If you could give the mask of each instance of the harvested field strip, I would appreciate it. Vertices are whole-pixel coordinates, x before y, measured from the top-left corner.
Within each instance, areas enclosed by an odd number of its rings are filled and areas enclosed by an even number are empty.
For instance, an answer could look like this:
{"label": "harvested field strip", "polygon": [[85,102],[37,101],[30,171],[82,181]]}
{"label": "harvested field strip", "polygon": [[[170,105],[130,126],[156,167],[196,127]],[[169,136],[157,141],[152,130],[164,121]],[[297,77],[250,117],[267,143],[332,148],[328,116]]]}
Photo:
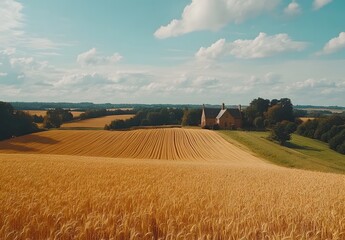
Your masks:
{"label": "harvested field strip", "polygon": [[231,144],[226,141],[215,132],[204,130],[171,128],[167,129],[155,129],[127,131],[97,131],[87,130],[83,131],[73,130],[65,130],[67,131],[56,130],[37,133],[0,142],[0,152],[5,153],[20,153],[24,152],[29,153],[57,154],[68,155],[95,156],[122,158],[159,159],[168,159],[175,160],[180,159],[191,160],[195,159],[210,160],[229,160],[236,161],[240,163],[256,161],[261,161],[255,157]]}
{"label": "harvested field strip", "polygon": [[0,239],[345,239],[345,176],[282,168],[271,165],[244,164],[228,161],[175,161],[122,159],[91,157],[29,154],[0,154]]}
{"label": "harvested field strip", "polygon": [[[46,114],[47,110],[24,110],[24,111],[29,113],[31,115],[43,116],[43,118]],[[84,112],[78,111],[71,111],[71,112],[73,116],[74,117],[78,117]]]}
{"label": "harvested field strip", "polygon": [[94,118],[83,120],[66,123],[65,123],[60,127],[65,128],[102,128],[106,125],[104,124],[109,124],[112,122],[110,121],[119,120],[124,120],[132,118],[135,115],[131,114],[126,114],[128,115],[114,115],[96,118]]}

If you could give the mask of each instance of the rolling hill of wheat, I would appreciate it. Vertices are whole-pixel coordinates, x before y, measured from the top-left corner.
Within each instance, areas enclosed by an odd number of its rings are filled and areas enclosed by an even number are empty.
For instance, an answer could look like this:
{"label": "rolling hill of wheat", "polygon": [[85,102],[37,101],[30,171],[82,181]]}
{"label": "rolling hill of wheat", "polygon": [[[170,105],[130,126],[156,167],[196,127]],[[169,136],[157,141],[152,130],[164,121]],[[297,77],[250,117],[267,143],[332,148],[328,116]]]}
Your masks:
{"label": "rolling hill of wheat", "polygon": [[0,142],[0,239],[345,239],[345,175],[340,175],[282,168],[267,163],[227,142],[214,132],[201,130],[179,129],[152,129],[125,132],[87,131],[48,131]]}
{"label": "rolling hill of wheat", "polygon": [[87,130],[83,131],[73,130],[69,130],[63,131],[59,130],[42,132],[15,138],[6,141],[0,142],[0,153],[24,153],[56,154],[71,155],[112,157],[121,158],[152,159],[166,159],[176,160],[180,159],[189,160],[199,159],[208,160],[228,160],[237,161],[242,163],[249,162],[261,162],[259,159],[227,142],[215,132],[209,131],[190,129],[168,128],[166,129],[147,129],[128,131],[97,131]]}

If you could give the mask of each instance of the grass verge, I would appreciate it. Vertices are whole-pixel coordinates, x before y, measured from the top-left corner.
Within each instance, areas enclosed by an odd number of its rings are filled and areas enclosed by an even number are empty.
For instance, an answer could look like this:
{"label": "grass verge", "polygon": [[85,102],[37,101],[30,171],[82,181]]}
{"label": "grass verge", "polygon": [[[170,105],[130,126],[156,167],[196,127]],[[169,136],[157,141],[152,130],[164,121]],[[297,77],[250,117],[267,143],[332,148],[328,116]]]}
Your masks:
{"label": "grass verge", "polygon": [[328,148],[327,144],[317,140],[311,139],[294,134],[292,134],[292,139],[285,146],[281,146],[278,144],[267,140],[268,132],[256,132],[234,131],[219,131],[220,135],[228,141],[238,146],[254,153],[255,155],[275,164],[286,167],[310,170],[345,174],[345,156],[338,153]]}

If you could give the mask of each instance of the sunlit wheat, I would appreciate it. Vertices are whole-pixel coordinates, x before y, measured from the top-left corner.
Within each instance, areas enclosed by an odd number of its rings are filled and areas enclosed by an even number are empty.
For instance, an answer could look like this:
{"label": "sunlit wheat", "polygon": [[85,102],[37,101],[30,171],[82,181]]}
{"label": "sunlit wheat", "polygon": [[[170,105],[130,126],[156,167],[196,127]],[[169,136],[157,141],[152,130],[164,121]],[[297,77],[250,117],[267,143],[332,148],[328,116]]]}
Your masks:
{"label": "sunlit wheat", "polygon": [[[268,164],[226,142],[213,132],[197,130],[171,129],[165,130],[142,130],[131,132],[103,132],[89,131],[84,133],[93,140],[82,146],[90,151],[82,153],[98,154],[102,151],[93,153],[95,145],[103,146],[103,156],[121,156],[121,158],[57,155],[50,153],[79,154],[72,143],[76,145],[85,140],[80,133],[73,131],[54,131],[37,135],[55,140],[49,144],[40,143],[38,138],[34,141],[12,141],[1,144],[2,152],[6,148],[25,145],[29,148],[28,153],[23,153],[23,149],[17,149],[17,154],[0,153],[0,239],[211,239],[345,239],[345,176],[281,168]],[[144,148],[148,151],[172,151],[171,155],[165,154],[158,156],[173,156],[174,161],[146,158],[154,158],[158,153],[145,153]],[[167,140],[172,133],[176,141]],[[116,154],[111,152],[118,148],[123,150]],[[121,144],[128,146],[131,150],[124,148]],[[144,145],[140,146],[140,136]],[[176,157],[177,153],[181,154],[181,158]],[[30,154],[35,152],[48,154]],[[54,146],[60,150],[53,151]],[[159,157],[165,160],[170,157]],[[137,149],[136,153],[128,154]],[[138,148],[133,147],[134,142]]]}

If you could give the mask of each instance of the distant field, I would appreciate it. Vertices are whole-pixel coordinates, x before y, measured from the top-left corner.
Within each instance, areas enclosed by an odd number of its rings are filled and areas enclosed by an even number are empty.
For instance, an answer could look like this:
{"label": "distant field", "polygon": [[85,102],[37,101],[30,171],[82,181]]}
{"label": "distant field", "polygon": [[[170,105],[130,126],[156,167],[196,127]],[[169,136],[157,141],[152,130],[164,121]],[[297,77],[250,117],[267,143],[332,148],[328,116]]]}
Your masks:
{"label": "distant field", "polygon": [[303,122],[307,122],[309,120],[313,120],[316,118],[312,117],[300,117],[300,118]]}
{"label": "distant field", "polygon": [[[32,115],[36,115],[35,114],[38,116],[45,116],[47,111],[45,110],[25,110],[25,112],[27,112]],[[71,112],[73,115],[73,117],[79,117],[81,113],[82,113],[84,112],[76,111],[71,111]]]}
{"label": "distant field", "polygon": [[87,119],[63,124],[61,127],[66,128],[102,128],[106,125],[104,124],[110,124],[111,121],[118,120],[124,120],[132,118],[135,115],[130,114],[128,115],[114,115],[96,118]]}
{"label": "distant field", "polygon": [[309,111],[329,111],[333,113],[343,113],[341,112],[345,111],[344,109],[340,109],[324,108],[297,108],[297,109]]}
{"label": "distant field", "polygon": [[304,137],[294,134],[292,135],[292,139],[287,145],[287,147],[283,147],[266,139],[269,133],[265,132],[256,132],[234,131],[221,131],[222,136],[229,141],[247,150],[252,152],[258,156],[263,158],[275,164],[286,167],[327,172],[341,173],[345,175],[345,156],[330,149],[327,144],[320,141]]}

